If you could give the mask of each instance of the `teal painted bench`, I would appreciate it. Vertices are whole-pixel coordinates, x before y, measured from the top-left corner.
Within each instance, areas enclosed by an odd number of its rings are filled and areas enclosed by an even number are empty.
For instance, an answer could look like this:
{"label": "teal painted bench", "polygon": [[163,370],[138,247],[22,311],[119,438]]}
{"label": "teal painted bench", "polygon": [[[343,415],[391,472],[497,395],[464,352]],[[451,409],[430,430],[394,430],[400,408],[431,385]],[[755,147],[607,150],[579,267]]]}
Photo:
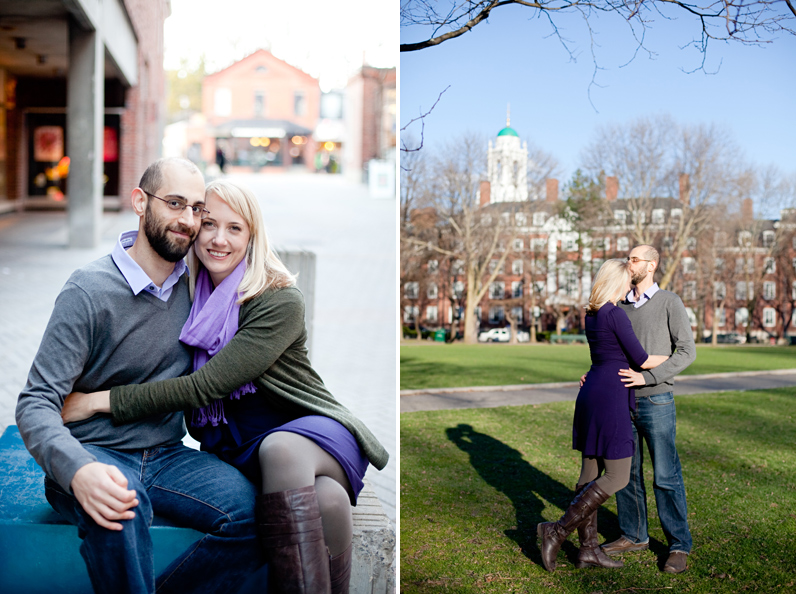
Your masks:
{"label": "teal painted bench", "polygon": [[[26,449],[16,426],[9,426],[0,438],[0,593],[19,594],[57,593],[62,594],[92,594],[92,589],[84,562],[79,552],[80,542],[76,527],[69,523],[51,508],[44,495],[44,474]],[[176,526],[163,518],[155,517],[151,529],[154,550],[156,574],[160,573],[179,554],[203,536],[199,531]]]}
{"label": "teal painted bench", "polygon": [[[78,551],[81,543],[76,529],[51,508],[44,495],[44,474],[26,449],[16,426],[9,426],[0,437],[0,594],[92,594],[92,589],[84,562]],[[350,594],[390,594],[395,592],[395,533],[367,479],[357,506],[352,509],[354,524]],[[159,574],[175,557],[203,536],[199,531],[176,526],[163,518],[155,517],[151,529],[155,560],[155,573]],[[261,568],[242,588],[240,594],[265,594],[266,568]]]}

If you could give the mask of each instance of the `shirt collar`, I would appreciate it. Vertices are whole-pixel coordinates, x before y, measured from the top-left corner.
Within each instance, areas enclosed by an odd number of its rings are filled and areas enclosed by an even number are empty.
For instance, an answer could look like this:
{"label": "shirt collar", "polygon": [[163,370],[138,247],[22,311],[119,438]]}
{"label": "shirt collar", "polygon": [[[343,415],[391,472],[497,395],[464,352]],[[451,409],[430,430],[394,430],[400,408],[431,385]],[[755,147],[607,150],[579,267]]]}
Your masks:
{"label": "shirt collar", "polygon": [[[642,303],[647,301],[659,290],[660,290],[659,286],[656,282],[643,293],[638,300],[638,301]],[[631,289],[627,296],[627,301],[635,304],[636,300],[634,290]]]}
{"label": "shirt collar", "polygon": [[[112,251],[112,258],[136,296],[143,290],[147,289],[154,284],[136,261],[126,252],[134,243],[137,237],[138,230],[132,230],[121,233]],[[175,265],[174,270],[164,283],[162,290],[166,290],[167,286],[173,286],[178,278],[186,271],[187,267],[184,260],[180,260]]]}

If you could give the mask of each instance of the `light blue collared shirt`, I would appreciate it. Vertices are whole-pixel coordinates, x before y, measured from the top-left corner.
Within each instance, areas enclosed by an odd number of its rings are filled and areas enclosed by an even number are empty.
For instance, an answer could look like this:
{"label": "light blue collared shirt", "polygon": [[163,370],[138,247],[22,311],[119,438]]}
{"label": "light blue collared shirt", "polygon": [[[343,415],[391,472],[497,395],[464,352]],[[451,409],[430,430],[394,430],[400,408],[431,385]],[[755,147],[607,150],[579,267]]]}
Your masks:
{"label": "light blue collared shirt", "polygon": [[161,300],[167,302],[172,292],[174,286],[178,281],[181,275],[188,270],[184,260],[180,260],[175,264],[173,272],[168,276],[161,288],[156,285],[126,251],[132,246],[136,239],[138,230],[122,232],[111,254],[114,262],[127,281],[134,294],[138,295],[141,291],[146,291]]}
{"label": "light blue collared shirt", "polygon": [[639,308],[649,300],[659,289],[658,283],[655,283],[641,295],[636,302],[634,290],[631,290],[628,294],[626,298],[628,302],[634,303],[634,308]]}

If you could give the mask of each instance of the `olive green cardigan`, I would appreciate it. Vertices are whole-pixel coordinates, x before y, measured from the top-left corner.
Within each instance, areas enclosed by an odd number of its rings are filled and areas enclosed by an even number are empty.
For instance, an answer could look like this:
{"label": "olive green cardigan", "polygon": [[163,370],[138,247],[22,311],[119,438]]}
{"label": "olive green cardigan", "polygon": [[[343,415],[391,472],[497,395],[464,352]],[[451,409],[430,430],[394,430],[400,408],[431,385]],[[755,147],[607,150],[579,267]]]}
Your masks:
{"label": "olive green cardigan", "polygon": [[386,466],[389,454],[365,425],[331,395],[310,363],[305,345],[307,336],[304,320],[304,297],[296,287],[266,291],[240,306],[239,330],[229,343],[201,368],[190,375],[143,384],[115,387],[110,390],[110,407],[114,423],[120,424],[157,414],[207,406],[212,400],[225,397],[244,384],[251,382],[258,388],[257,394],[265,398],[277,409],[302,414],[322,415],[338,421],[352,433],[371,464],[380,470]]}

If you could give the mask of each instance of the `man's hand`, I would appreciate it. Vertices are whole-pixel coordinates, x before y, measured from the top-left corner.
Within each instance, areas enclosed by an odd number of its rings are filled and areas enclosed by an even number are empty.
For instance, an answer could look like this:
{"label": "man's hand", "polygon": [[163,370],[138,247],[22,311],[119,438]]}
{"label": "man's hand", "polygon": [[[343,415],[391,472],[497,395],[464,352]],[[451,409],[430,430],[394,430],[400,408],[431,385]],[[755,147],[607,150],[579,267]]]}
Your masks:
{"label": "man's hand", "polygon": [[646,381],[642,373],[629,369],[622,369],[617,373],[622,376],[621,380],[627,388],[641,387],[646,385]]}
{"label": "man's hand", "polygon": [[580,387],[582,388],[586,380],[587,374],[585,374],[581,377],[580,382]]}
{"label": "man's hand", "polygon": [[139,504],[135,491],[127,489],[128,482],[126,478],[117,467],[97,462],[93,462],[82,467],[75,473],[70,486],[76,498],[83,508],[97,524],[107,529],[121,531],[123,525],[113,520],[128,520],[135,517],[135,513],[129,510]]}

